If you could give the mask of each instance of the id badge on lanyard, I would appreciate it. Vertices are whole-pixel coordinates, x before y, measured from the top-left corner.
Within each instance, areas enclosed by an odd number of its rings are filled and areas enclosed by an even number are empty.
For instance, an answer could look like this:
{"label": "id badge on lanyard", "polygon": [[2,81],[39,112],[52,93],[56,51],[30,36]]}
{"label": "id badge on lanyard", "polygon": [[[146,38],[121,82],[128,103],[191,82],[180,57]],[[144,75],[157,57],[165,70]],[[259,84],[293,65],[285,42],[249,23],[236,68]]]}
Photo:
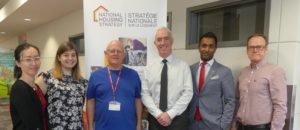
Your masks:
{"label": "id badge on lanyard", "polygon": [[116,101],[110,101],[109,104],[109,108],[107,108],[111,111],[120,111],[121,109],[121,103]]}
{"label": "id badge on lanyard", "polygon": [[108,110],[113,111],[120,111],[121,109],[121,103],[117,101],[116,100],[116,92],[120,78],[121,73],[122,69],[122,66],[118,75],[118,77],[116,82],[116,86],[114,86],[112,79],[112,78],[109,68],[107,67],[108,74],[110,81],[111,86],[113,93],[113,100],[109,102],[108,109]]}

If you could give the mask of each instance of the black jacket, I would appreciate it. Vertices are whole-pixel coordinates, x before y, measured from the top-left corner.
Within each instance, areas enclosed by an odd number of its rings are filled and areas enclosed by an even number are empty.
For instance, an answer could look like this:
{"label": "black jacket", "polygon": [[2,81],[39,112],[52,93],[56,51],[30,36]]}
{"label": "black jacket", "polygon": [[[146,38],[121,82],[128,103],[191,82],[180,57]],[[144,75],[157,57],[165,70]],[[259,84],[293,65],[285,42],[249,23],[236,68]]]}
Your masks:
{"label": "black jacket", "polygon": [[21,80],[16,80],[12,87],[10,95],[10,110],[13,126],[13,130],[44,130],[43,123],[43,119],[40,99],[39,98],[35,93],[33,89],[28,84]]}

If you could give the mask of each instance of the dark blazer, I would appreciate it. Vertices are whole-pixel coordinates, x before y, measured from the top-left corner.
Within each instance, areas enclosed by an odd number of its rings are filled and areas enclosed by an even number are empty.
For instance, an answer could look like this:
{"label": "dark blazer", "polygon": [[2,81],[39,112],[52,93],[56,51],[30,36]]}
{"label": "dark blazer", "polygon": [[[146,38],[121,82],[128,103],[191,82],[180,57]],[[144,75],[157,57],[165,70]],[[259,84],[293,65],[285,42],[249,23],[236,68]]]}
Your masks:
{"label": "dark blazer", "polygon": [[[192,100],[189,107],[189,118],[191,122],[191,130],[224,130],[228,128],[232,120],[235,107],[235,96],[234,83],[232,74],[231,70],[217,62],[215,60],[209,71],[205,79],[204,84],[200,93],[198,91],[197,74],[199,70],[199,62],[192,65],[191,68],[192,77],[193,81],[194,93]],[[195,117],[196,105],[199,105],[200,110],[201,114],[201,121],[195,121],[194,117]]]}
{"label": "dark blazer", "polygon": [[12,87],[10,95],[10,110],[13,126],[13,130],[44,130],[42,113],[41,104],[39,97],[35,94],[34,90],[28,84],[21,80],[16,80]]}

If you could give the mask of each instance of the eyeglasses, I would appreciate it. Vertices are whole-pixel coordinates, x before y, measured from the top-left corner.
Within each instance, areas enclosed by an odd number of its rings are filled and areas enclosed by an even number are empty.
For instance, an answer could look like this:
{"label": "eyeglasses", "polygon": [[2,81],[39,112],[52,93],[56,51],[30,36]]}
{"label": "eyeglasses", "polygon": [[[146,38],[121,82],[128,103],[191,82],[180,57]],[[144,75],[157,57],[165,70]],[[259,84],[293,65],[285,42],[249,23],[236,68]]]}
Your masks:
{"label": "eyeglasses", "polygon": [[260,51],[264,49],[266,47],[262,45],[257,45],[259,46],[247,46],[247,49],[253,51],[255,50]]}
{"label": "eyeglasses", "polygon": [[170,39],[170,37],[160,37],[156,38],[157,43],[158,42],[162,42],[162,40],[167,41],[171,40]]}
{"label": "eyeglasses", "polygon": [[21,60],[27,63],[29,63],[36,62],[34,63],[40,62],[40,57],[24,57],[26,58],[21,57]]}
{"label": "eyeglasses", "polygon": [[118,49],[109,49],[105,51],[111,54],[120,54],[124,52],[124,50]]}

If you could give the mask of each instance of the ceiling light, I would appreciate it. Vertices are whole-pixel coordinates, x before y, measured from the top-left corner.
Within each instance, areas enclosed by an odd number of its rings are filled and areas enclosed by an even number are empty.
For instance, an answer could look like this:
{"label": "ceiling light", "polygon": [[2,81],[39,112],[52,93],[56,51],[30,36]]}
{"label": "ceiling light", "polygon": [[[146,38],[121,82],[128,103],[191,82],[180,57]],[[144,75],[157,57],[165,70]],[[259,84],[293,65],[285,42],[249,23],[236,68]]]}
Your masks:
{"label": "ceiling light", "polygon": [[26,18],[25,17],[24,21],[30,22],[31,20],[32,19]]}
{"label": "ceiling light", "polygon": [[3,35],[7,33],[5,32],[0,32],[0,34],[4,34]]}

